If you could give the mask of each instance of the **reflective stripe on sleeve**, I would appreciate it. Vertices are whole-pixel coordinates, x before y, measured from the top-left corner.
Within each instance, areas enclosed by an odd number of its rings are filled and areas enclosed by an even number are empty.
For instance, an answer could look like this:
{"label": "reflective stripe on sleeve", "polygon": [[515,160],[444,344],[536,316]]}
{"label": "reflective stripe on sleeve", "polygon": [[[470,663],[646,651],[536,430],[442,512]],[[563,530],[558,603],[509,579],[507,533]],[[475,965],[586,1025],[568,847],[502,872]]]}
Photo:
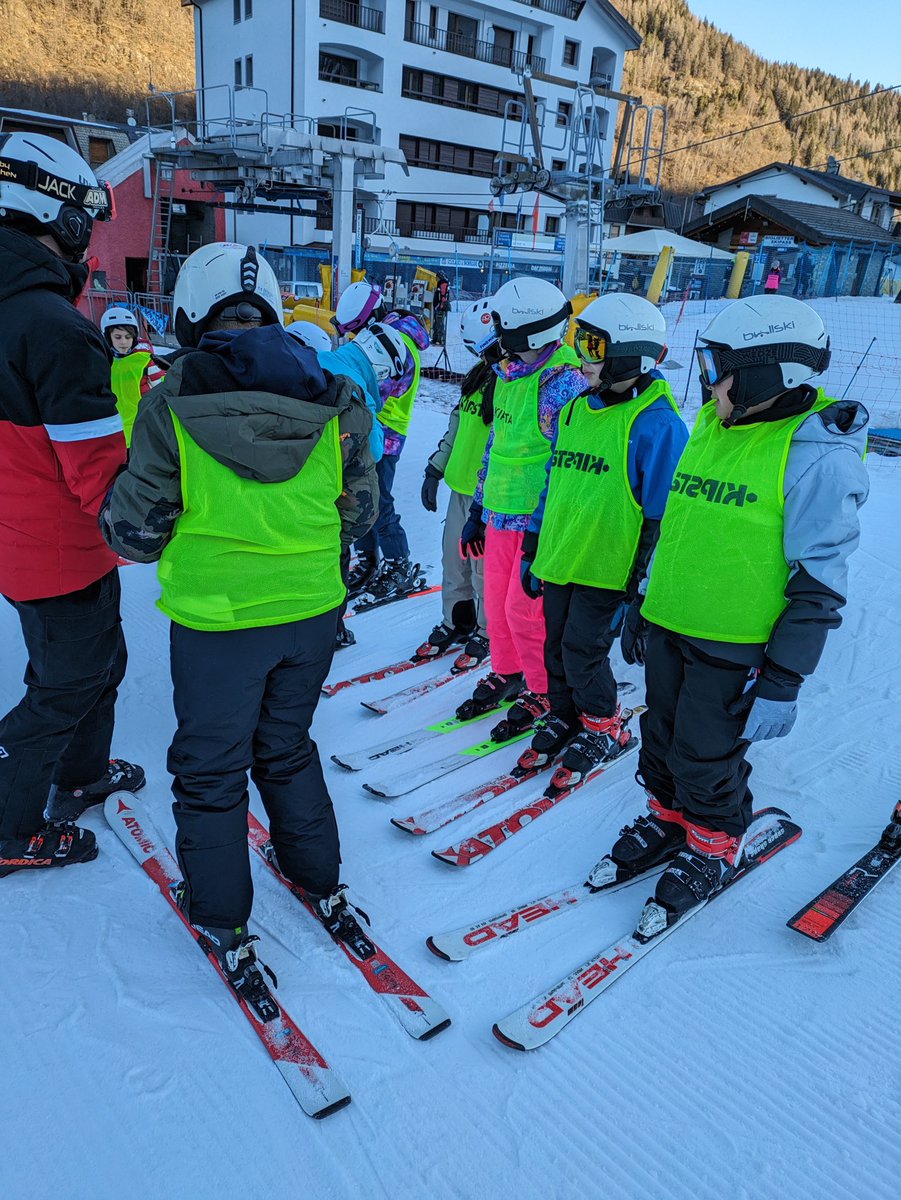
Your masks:
{"label": "reflective stripe on sleeve", "polygon": [[123,431],[122,417],[117,413],[111,416],[90,421],[65,424],[45,424],[44,427],[50,439],[55,442],[73,442],[94,439],[111,435]]}

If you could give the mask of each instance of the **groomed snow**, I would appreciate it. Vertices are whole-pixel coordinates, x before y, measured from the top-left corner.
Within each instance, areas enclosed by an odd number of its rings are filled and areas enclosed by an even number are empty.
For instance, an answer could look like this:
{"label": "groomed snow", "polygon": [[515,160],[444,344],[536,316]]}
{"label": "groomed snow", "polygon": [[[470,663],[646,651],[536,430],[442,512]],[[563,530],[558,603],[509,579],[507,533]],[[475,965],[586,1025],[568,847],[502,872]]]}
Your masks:
{"label": "groomed snow", "polygon": [[[896,1194],[898,1157],[899,876],[886,881],[826,946],[818,946],[785,929],[785,920],[874,841],[901,789],[898,753],[901,652],[901,463],[873,455],[862,546],[853,561],[851,601],[816,676],[803,689],[798,724],[789,739],[752,750],[756,802],[784,806],[806,829],[802,839],[658,950],[543,1050],[521,1056],[494,1041],[490,1025],[594,951],[633,928],[643,889],[608,896],[458,964],[442,963],[425,949],[424,938],[582,878],[644,798],[627,771],[581,791],[477,865],[455,872],[429,856],[517,806],[522,794],[500,799],[428,838],[411,839],[388,823],[465,789],[514,759],[512,750],[395,802],[378,802],[328,760],[329,752],[364,747],[437,718],[468,693],[465,680],[380,720],[359,707],[360,699],[394,691],[438,666],[322,700],[315,728],[342,831],[345,877],[387,948],[452,1014],[454,1026],[426,1045],[411,1040],[286,892],[257,863],[254,926],[290,1013],[350,1084],[353,1105],[319,1124],[303,1115],[251,1030],[162,900],[94,810],[84,820],[98,835],[101,857],[86,867],[0,881],[4,922],[0,994],[2,1195],[10,1200],[204,1200],[297,1195],[316,1200],[570,1200],[814,1200],[834,1196],[879,1200]],[[141,798],[168,839],[173,833],[165,758],[173,726],[167,658],[167,621],[152,607],[157,591],[153,568],[122,569],[130,667],[120,697],[114,754],[143,763],[150,781]],[[416,556],[439,580],[440,515],[424,514],[418,499],[422,468],[445,425],[447,388],[425,386],[399,472],[398,496]],[[352,619],[359,645],[336,656],[333,680],[407,656],[441,615],[434,595]],[[14,612],[0,609],[0,712],[19,698],[24,657]],[[440,754],[476,738],[458,734],[441,742]],[[405,757],[407,764],[440,753],[429,746]],[[640,682],[639,673],[618,663],[617,676]]]}

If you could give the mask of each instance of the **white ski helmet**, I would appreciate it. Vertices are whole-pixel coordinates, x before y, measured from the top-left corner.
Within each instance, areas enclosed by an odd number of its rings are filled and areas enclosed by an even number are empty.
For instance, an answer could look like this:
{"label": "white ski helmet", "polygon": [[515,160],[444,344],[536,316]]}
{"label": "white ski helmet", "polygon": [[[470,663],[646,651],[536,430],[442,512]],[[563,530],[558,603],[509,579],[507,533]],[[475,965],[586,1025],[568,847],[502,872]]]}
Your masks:
{"label": "white ski helmet", "polygon": [[380,288],[375,284],[365,281],[358,281],[348,286],[340,296],[332,322],[340,335],[357,332],[365,327],[372,321],[380,321],[387,311]]}
{"label": "white ski helmet", "polygon": [[105,338],[109,343],[109,332],[116,327],[126,327],[134,329],[136,338],[139,334],[139,326],[137,318],[131,310],[121,305],[112,305],[101,316],[100,328]]}
{"label": "white ski helmet", "polygon": [[107,185],[99,183],[87,162],[74,150],[61,141],[43,134],[16,132],[0,135],[0,224],[9,224],[30,233],[50,233],[63,252],[75,261],[80,261],[89,245],[94,220],[110,219],[113,214],[112,194]]}
{"label": "white ski helmet", "polygon": [[383,382],[388,379],[399,379],[404,373],[408,352],[406,344],[400,334],[390,326],[374,322],[360,332],[354,340],[354,344],[365,353],[374,369],[378,382]]}
{"label": "white ski helmet", "polygon": [[623,293],[614,293],[593,299],[575,318],[575,350],[584,363],[605,364],[601,379],[611,384],[651,371],[665,356],[666,322],[657,307],[644,298]]}
{"label": "white ski helmet", "polygon": [[504,283],[492,299],[491,310],[500,344],[506,353],[515,355],[530,350],[539,350],[565,337],[572,308],[562,291],[550,282],[534,276],[522,276]]}
{"label": "white ski helmet", "polygon": [[252,246],[219,242],[204,246],[192,253],[184,262],[177,277],[173,298],[174,330],[180,345],[184,347],[196,347],[207,325],[225,310],[234,309],[234,316],[238,321],[260,315],[263,325],[283,324],[283,310],[279,285],[273,269]]}
{"label": "white ski helmet", "polygon": [[827,369],[830,360],[829,339],[822,319],[812,307],[794,298],[775,295],[761,295],[735,301],[718,313],[700,336],[696,353],[704,386],[709,388],[728,375],[735,376],[728,395],[734,406],[732,420],[738,419],[747,409],[799,386]]}
{"label": "white ski helmet", "polygon": [[461,332],[463,344],[469,352],[475,356],[481,356],[482,352],[497,341],[497,335],[492,314],[493,297],[488,297],[466,307],[461,314]]}
{"label": "white ski helmet", "polygon": [[331,338],[327,332],[311,321],[301,320],[293,322],[286,327],[286,331],[303,345],[317,353],[330,351],[333,347]]}

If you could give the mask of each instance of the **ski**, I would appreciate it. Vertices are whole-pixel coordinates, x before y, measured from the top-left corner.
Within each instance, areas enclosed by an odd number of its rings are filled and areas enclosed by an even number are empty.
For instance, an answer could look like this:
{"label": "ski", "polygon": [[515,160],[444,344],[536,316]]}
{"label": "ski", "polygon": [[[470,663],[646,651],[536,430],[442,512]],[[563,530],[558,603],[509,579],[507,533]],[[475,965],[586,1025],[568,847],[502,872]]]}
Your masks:
{"label": "ski", "polygon": [[398,675],[415,668],[426,665],[451,652],[453,648],[449,648],[441,654],[422,659],[412,658],[395,663],[342,680],[324,684],[321,689],[322,696],[331,697],[348,688],[377,681]]}
{"label": "ski", "polygon": [[175,901],[173,890],[181,879],[176,861],[166,847],[156,844],[150,826],[139,817],[131,806],[135,797],[129,792],[111,793],[104,803],[104,815],[112,830],[160,891],[228,988],[303,1110],[313,1118],[323,1118],[350,1103],[350,1094],[336,1073],[298,1027],[280,1004],[276,1019],[262,1022],[248,1004],[229,984],[214,953],[204,949],[200,933],[191,925]]}
{"label": "ski", "polygon": [[[637,751],[639,743],[637,736],[633,735],[630,741],[617,756],[600,764],[577,782],[561,789],[548,788],[542,796],[518,809],[499,822],[464,840],[441,851],[432,851],[432,856],[448,865],[464,867],[481,860],[521,830],[586,784],[598,778]],[[624,717],[624,722],[644,709],[640,705]]]}
{"label": "ski", "polygon": [[[786,816],[766,818],[762,828],[747,840],[743,865],[719,893],[687,912],[681,919],[652,936],[641,933],[641,918],[635,931],[582,963],[552,987],[528,1002],[493,1026],[492,1032],[504,1045],[517,1050],[532,1050],[546,1044],[594,1000],[658,945],[747,875],[801,836],[803,830]],[[650,900],[642,915],[655,905]]]}
{"label": "ski", "polygon": [[[349,960],[359,971],[373,991],[380,996],[405,1031],[417,1040],[428,1040],[450,1026],[451,1020],[447,1013],[380,948],[373,943],[375,954],[362,960],[343,941],[338,944]],[[300,902],[316,922],[322,928],[301,890],[281,873],[274,858],[268,830],[253,814],[249,812],[249,843],[273,874]]]}
{"label": "ski", "polygon": [[392,799],[402,796],[467,765],[472,761],[486,757],[531,736],[534,731],[530,728],[511,738],[498,742],[489,739],[434,762],[419,765],[404,772],[363,784],[364,791],[383,799]]}
{"label": "ski", "polygon": [[[378,699],[361,701],[362,706],[380,716],[384,715],[423,697],[440,688],[476,670],[476,665],[462,670],[450,671],[412,685],[402,690]],[[479,669],[490,669],[490,660],[477,664]],[[460,646],[454,646],[453,650],[460,651]],[[439,656],[433,656],[432,661]]]}
{"label": "ski", "polygon": [[[430,595],[441,591],[441,585],[428,586],[424,575],[419,575],[414,584],[408,589],[396,594],[379,597],[365,591],[361,593],[351,601],[353,615],[358,615],[400,601]],[[414,569],[417,573],[420,569],[418,563]]]}
{"label": "ski", "polygon": [[375,746],[358,752],[340,753],[331,755],[331,760],[345,769],[352,771],[358,771],[387,757],[405,754],[417,746],[500,713],[512,705],[512,701],[507,701],[496,708],[473,718],[464,720],[454,717],[445,719],[428,726],[423,729],[397,736]]}
{"label": "ski", "polygon": [[818,942],[826,941],[863,900],[891,871],[901,860],[901,800],[896,804],[891,820],[877,843],[787,922],[788,927]]}
{"label": "ski", "polygon": [[[634,884],[656,878],[665,869],[666,863],[659,863],[640,873],[624,878],[617,878],[620,870],[610,856],[606,854],[592,869],[586,879],[537,899],[516,906],[493,916],[463,927],[427,938],[426,945],[433,953],[447,961],[463,961],[474,951],[493,944],[502,939],[545,922],[563,912],[567,912],[599,896],[622,890]],[[767,808],[754,812],[755,822],[767,817],[783,818],[787,815],[779,808]]]}

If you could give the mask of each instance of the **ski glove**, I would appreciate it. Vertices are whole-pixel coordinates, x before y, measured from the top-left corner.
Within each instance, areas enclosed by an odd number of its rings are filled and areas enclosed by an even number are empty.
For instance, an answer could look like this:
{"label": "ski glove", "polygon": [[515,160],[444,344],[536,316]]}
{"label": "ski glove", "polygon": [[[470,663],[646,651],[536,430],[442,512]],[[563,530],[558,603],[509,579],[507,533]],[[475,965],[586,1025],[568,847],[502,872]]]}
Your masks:
{"label": "ski glove", "polygon": [[431,512],[437,512],[437,500],[438,486],[442,476],[430,462],[426,467],[421,490],[421,501],[425,510]]}
{"label": "ski glove", "polygon": [[645,661],[650,623],[641,615],[641,597],[637,597],[629,606],[624,617],[620,633],[620,647],[623,658],[627,664],[644,666]]}
{"label": "ski glove", "polygon": [[797,713],[797,703],[793,700],[774,700],[765,698],[758,695],[752,701],[742,735],[743,740],[754,742],[784,737],[790,732],[795,722]]}
{"label": "ski glove", "polygon": [[482,519],[482,505],[473,504],[470,509],[470,514],[462,529],[460,541],[460,549],[461,557],[481,558],[485,552],[486,525]]}
{"label": "ski glove", "polygon": [[531,572],[531,567],[537,553],[538,541],[538,533],[529,529],[523,536],[520,570],[521,583],[524,592],[529,599],[534,601],[540,598],[543,593],[543,582]]}

